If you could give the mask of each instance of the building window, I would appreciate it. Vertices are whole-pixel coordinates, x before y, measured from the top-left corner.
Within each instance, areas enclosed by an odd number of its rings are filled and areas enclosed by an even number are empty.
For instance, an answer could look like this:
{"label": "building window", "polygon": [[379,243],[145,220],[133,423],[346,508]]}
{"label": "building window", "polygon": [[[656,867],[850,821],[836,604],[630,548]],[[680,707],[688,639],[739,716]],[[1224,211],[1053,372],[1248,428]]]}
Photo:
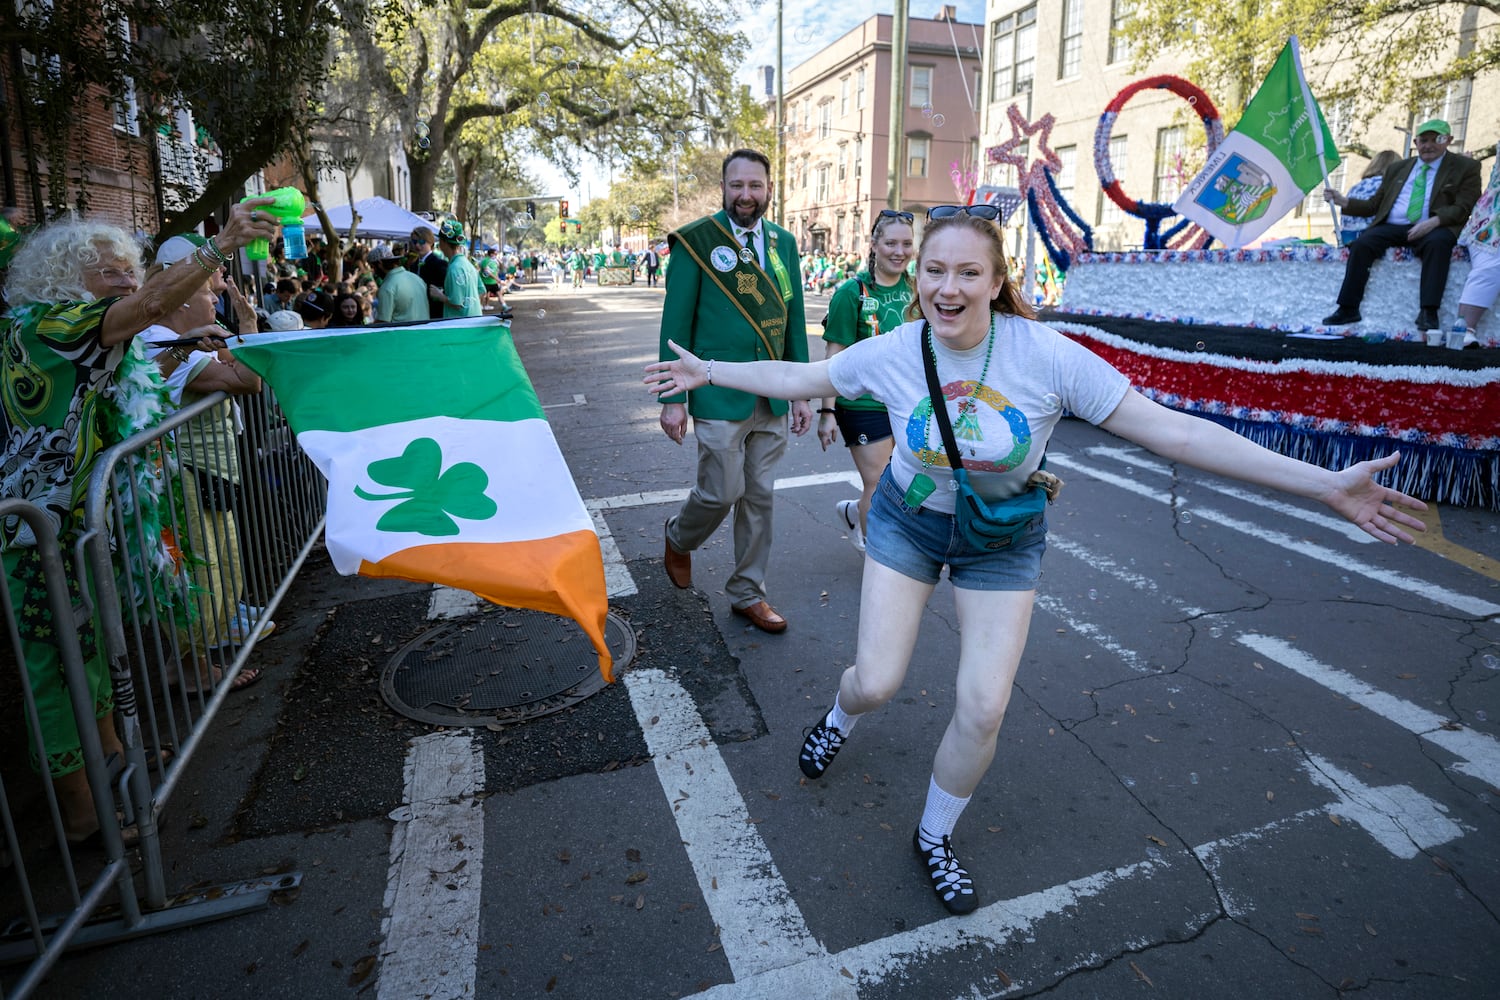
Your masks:
{"label": "building window", "polygon": [[847,114],[849,110],[850,90],[850,78],[846,76],[840,79],[839,113],[841,117]]}
{"label": "building window", "polygon": [[911,70],[910,106],[925,107],[932,105],[932,67],[914,66]]}
{"label": "building window", "polygon": [[[1123,180],[1126,172],[1128,143],[1126,136],[1110,136],[1109,155],[1115,178]],[[1099,225],[1122,224],[1125,220],[1125,212],[1105,194],[1101,186],[1099,198],[1099,208],[1096,216]]]}
{"label": "building window", "polygon": [[839,142],[837,149],[837,180],[842,183],[846,180],[847,176],[848,154],[848,146],[847,142]]}
{"label": "building window", "polygon": [[1153,190],[1153,200],[1159,203],[1174,203],[1183,188],[1185,168],[1184,160],[1185,126],[1172,126],[1158,129]]}
{"label": "building window", "polygon": [[1035,72],[1036,36],[1036,4],[996,21],[992,30],[991,57],[992,75],[991,102],[1001,101],[1031,90]]}
{"label": "building window", "polygon": [[833,102],[830,98],[819,105],[818,139],[825,139],[831,137],[832,127],[832,118]]}
{"label": "building window", "polygon": [[1082,0],[1064,0],[1062,14],[1061,44],[1059,54],[1059,79],[1065,79],[1079,75],[1081,68],[1082,36]]}
{"label": "building window", "polygon": [[831,197],[830,180],[830,167],[827,163],[818,165],[816,172],[816,179],[815,200],[819,203],[826,203]]}
{"label": "building window", "polygon": [[862,139],[855,139],[853,147],[853,171],[856,181],[862,177],[863,149]]}
{"label": "building window", "polygon": [[810,129],[810,118],[812,103],[811,97],[802,103],[801,130],[805,135]]}
{"label": "building window", "polygon": [[855,80],[856,102],[856,108],[861,109],[865,108],[866,92],[866,71],[864,67],[860,67],[856,72]]}
{"label": "building window", "polygon": [[[139,136],[139,128],[137,94],[133,78],[125,77],[123,81],[123,90],[115,102],[114,109],[114,128],[132,136]],[[121,51],[128,50],[131,40],[131,31],[129,19],[121,16],[115,23]]]}
{"label": "building window", "polygon": [[[1409,128],[1435,117],[1447,121],[1452,133],[1451,148],[1457,149],[1463,146],[1466,134],[1472,91],[1472,77],[1445,82],[1434,97],[1414,108]],[[1329,125],[1337,138],[1338,134],[1330,115]]]}
{"label": "building window", "polygon": [[800,172],[803,190],[807,189],[810,180],[809,157],[805,154],[801,157],[800,164],[801,162]]}
{"label": "building window", "polygon": [[845,216],[843,212],[839,212],[836,216],[834,246],[840,250],[844,249],[845,243]]}
{"label": "building window", "polygon": [[1112,0],[1110,28],[1108,44],[1108,64],[1114,64],[1127,61],[1132,57],[1131,42],[1122,34],[1134,12],[1134,0]]}
{"label": "building window", "polygon": [[1076,176],[1077,146],[1072,146],[1057,148],[1055,152],[1061,163],[1061,167],[1054,179],[1060,193],[1069,197],[1070,201],[1075,188]]}
{"label": "building window", "polygon": [[907,176],[914,177],[926,177],[928,173],[931,140],[927,137],[911,136],[907,140]]}

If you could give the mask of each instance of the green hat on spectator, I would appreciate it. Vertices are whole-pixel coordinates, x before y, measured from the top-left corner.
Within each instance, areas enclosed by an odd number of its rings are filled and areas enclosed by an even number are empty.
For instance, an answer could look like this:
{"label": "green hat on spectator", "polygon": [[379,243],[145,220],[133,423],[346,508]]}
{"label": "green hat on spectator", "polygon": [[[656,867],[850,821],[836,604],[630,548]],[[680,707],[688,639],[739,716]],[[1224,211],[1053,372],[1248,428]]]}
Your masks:
{"label": "green hat on spectator", "polygon": [[1417,126],[1414,130],[1413,135],[1419,136],[1425,133],[1431,132],[1439,135],[1451,136],[1451,130],[1448,123],[1440,119],[1432,119]]}

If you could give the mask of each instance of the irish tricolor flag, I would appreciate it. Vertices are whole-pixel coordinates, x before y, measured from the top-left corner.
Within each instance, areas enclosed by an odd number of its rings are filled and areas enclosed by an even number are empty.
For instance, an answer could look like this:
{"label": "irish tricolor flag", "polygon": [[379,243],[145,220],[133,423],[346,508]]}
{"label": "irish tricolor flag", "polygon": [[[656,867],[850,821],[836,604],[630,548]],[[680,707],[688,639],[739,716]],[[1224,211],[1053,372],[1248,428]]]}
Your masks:
{"label": "irish tricolor flag", "polygon": [[326,545],[338,572],[437,583],[470,591],[492,602],[564,615],[578,622],[594,643],[605,679],[611,679],[611,660],[604,639],[607,598],[599,540],[505,326],[490,316],[408,327],[266,333],[232,345],[233,354],[269,382],[300,445],[329,481]]}

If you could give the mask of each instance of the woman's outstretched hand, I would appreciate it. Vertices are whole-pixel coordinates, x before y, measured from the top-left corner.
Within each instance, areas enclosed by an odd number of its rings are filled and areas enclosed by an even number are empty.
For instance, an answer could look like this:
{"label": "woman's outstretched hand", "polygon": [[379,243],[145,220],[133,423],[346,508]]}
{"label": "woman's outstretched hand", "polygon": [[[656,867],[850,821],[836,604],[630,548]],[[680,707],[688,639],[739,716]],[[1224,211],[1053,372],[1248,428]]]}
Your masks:
{"label": "woman's outstretched hand", "polygon": [[677,353],[679,359],[672,361],[660,361],[647,366],[644,382],[653,396],[674,395],[707,385],[707,365],[702,360],[673,341],[668,340],[668,346]]}
{"label": "woman's outstretched hand", "polygon": [[1401,526],[1425,532],[1425,523],[1402,508],[1418,511],[1427,510],[1424,502],[1400,491],[1384,486],[1375,481],[1375,475],[1395,466],[1401,457],[1398,451],[1383,458],[1357,463],[1335,474],[1335,488],[1322,498],[1329,507],[1378,540],[1394,544],[1400,542],[1410,543],[1414,540]]}

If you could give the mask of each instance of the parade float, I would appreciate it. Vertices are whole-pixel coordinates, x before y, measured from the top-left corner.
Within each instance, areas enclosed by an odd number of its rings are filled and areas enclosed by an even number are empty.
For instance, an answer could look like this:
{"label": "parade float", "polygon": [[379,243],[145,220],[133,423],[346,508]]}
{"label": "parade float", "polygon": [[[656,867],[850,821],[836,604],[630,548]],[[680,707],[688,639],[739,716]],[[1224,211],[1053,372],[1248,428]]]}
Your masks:
{"label": "parade float", "polygon": [[[1062,163],[1047,144],[1054,121],[1049,113],[1029,122],[1014,104],[1007,110],[1012,135],[987,151],[987,160],[1016,168],[1019,199],[1051,265],[1065,276],[1061,302],[1041,314],[1047,323],[1101,355],[1129,377],[1138,391],[1163,405],[1219,422],[1275,451],[1333,468],[1400,449],[1404,457],[1390,484],[1431,501],[1500,510],[1500,350],[1500,317],[1491,309],[1477,329],[1478,349],[1449,349],[1415,329],[1419,264],[1408,251],[1394,252],[1375,265],[1359,325],[1331,330],[1317,324],[1334,304],[1347,254],[1343,248],[1303,243],[1248,249],[1211,249],[1209,234],[1168,205],[1136,201],[1124,190],[1109,160],[1110,131],[1121,109],[1135,93],[1163,89],[1186,100],[1202,123],[1209,156],[1225,137],[1218,113],[1205,93],[1181,78],[1160,76],[1134,82],[1117,94],[1102,114],[1095,140],[1095,164],[1105,196],[1144,224],[1143,249],[1121,253],[1094,252],[1092,230],[1065,201],[1055,181]],[[1462,246],[1455,253],[1440,317],[1442,331],[1452,325],[1469,262]]]}

